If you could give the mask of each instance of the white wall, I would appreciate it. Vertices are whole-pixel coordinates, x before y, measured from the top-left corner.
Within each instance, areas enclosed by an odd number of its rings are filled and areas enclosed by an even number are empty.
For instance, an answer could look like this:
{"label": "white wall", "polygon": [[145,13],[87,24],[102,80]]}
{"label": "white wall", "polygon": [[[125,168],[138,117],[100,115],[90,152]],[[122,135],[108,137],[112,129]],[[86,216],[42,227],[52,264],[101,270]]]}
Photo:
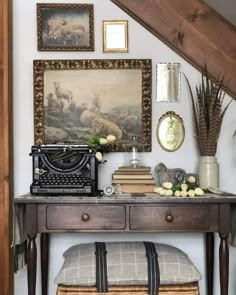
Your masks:
{"label": "white wall", "polygon": [[[197,151],[193,136],[190,97],[184,80],[182,77],[182,93],[181,103],[155,103],[155,63],[160,62],[181,62],[182,70],[188,77],[194,87],[199,81],[200,73],[169,48],[142,27],[116,6],[108,0],[87,0],[86,3],[94,3],[95,23],[95,52],[37,52],[36,17],[36,0],[13,0],[13,19],[14,71],[14,153],[14,183],[16,196],[29,192],[29,187],[31,183],[32,167],[29,154],[33,140],[33,70],[32,63],[33,59],[65,59],[114,58],[151,58],[153,63],[152,128],[152,152],[140,155],[144,164],[153,167],[159,162],[163,162],[169,167],[180,167],[189,172],[196,172],[198,157]],[[53,281],[62,263],[62,253],[69,246],[77,243],[98,240],[149,240],[165,242],[176,246],[187,252],[203,276],[200,285],[202,295],[206,294],[205,283],[204,243],[202,234],[137,234],[128,233],[124,234],[51,234],[49,295],[55,294],[56,286]],[[236,141],[231,138],[236,125],[236,103],[233,103],[225,117],[219,142],[217,155],[221,171],[220,179],[222,188],[228,191],[236,192],[235,174],[236,170]],[[185,142],[177,152],[169,153],[160,148],[155,135],[158,119],[164,112],[174,110],[183,118],[186,130]],[[129,53],[118,54],[114,53],[106,54],[102,53],[102,20],[110,19],[129,19]],[[129,153],[111,153],[106,156],[107,163],[99,168],[99,180],[100,188],[111,182],[111,171],[115,170],[118,166],[127,164]],[[15,274],[15,295],[27,294],[26,269]],[[236,268],[236,252],[235,248],[230,248],[230,288],[229,294],[235,294],[236,284],[233,276]],[[218,273],[216,269],[215,288],[214,295],[220,295]],[[40,283],[40,272],[38,268],[37,285],[37,294],[41,294]],[[218,264],[218,245],[216,245],[216,267]]]}
{"label": "white wall", "polygon": [[204,0],[205,2],[213,8],[219,13],[223,16],[235,26],[236,26],[236,4],[235,0],[223,0],[225,1],[219,0]]}

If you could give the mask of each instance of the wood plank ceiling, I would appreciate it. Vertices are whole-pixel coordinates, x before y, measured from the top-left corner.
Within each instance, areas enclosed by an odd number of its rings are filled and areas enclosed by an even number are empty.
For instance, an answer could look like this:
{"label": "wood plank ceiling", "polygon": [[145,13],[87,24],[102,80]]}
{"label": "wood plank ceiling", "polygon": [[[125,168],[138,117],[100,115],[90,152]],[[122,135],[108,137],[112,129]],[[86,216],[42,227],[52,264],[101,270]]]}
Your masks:
{"label": "wood plank ceiling", "polygon": [[225,86],[230,80],[227,92],[236,99],[236,28],[202,0],[134,0],[130,1],[124,0],[110,0],[136,20],[148,30],[174,50],[195,67],[202,72],[206,64],[211,77],[216,79],[219,75],[224,75]]}

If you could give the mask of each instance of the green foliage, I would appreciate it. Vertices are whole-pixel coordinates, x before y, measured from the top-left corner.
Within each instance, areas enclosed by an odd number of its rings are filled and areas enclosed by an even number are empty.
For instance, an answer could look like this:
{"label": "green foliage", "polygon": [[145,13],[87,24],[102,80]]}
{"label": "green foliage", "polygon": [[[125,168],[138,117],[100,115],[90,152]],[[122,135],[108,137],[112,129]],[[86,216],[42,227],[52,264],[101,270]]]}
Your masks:
{"label": "green foliage", "polygon": [[97,134],[93,134],[83,142],[86,144],[92,149],[94,153],[98,152],[105,153],[109,152],[111,149],[111,144],[107,142],[106,144],[101,144],[101,139],[106,140],[106,138],[102,137],[101,137]]}
{"label": "green foliage", "polygon": [[92,149],[96,149],[97,150],[100,145],[100,137],[96,134],[92,134],[89,138],[85,140],[85,144],[86,144],[92,148]]}

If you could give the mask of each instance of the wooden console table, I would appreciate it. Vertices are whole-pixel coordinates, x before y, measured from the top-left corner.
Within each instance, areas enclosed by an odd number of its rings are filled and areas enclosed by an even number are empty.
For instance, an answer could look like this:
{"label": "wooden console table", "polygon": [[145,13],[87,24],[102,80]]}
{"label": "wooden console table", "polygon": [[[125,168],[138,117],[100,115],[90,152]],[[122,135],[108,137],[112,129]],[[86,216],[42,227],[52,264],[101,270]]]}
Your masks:
{"label": "wooden console table", "polygon": [[227,239],[231,228],[231,209],[236,203],[236,196],[227,196],[221,197],[214,195],[208,195],[203,197],[191,198],[159,197],[158,195],[150,194],[137,196],[125,195],[110,197],[105,196],[101,197],[85,197],[59,196],[55,197],[33,196],[28,194],[15,198],[15,204],[24,206],[26,214],[25,218],[28,241],[28,248],[27,252],[28,262],[28,295],[35,295],[36,279],[36,270],[37,252],[35,239],[38,233],[41,233],[41,257],[42,279],[42,294],[47,295],[48,273],[49,239],[48,234],[58,232],[184,232],[206,232],[206,246],[208,295],[213,295],[213,276],[214,254],[214,232],[218,232],[220,239],[219,255],[221,295],[228,295],[229,257],[229,252]]}

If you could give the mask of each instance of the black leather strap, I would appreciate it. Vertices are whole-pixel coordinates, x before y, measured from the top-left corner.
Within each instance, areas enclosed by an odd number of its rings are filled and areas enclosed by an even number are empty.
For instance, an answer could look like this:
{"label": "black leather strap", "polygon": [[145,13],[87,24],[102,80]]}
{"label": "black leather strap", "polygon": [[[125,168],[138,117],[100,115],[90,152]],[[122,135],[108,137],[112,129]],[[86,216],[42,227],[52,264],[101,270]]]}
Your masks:
{"label": "black leather strap", "polygon": [[95,252],[96,258],[96,287],[98,292],[108,292],[108,288],[107,269],[107,261],[106,256],[107,252],[106,250],[106,246],[104,242],[95,242],[95,246],[96,250]]}
{"label": "black leather strap", "polygon": [[160,273],[158,261],[158,255],[156,251],[156,249],[153,243],[151,242],[144,242],[145,247],[146,251],[147,260],[148,274],[148,294],[151,295],[156,295],[159,293],[160,281]]}

